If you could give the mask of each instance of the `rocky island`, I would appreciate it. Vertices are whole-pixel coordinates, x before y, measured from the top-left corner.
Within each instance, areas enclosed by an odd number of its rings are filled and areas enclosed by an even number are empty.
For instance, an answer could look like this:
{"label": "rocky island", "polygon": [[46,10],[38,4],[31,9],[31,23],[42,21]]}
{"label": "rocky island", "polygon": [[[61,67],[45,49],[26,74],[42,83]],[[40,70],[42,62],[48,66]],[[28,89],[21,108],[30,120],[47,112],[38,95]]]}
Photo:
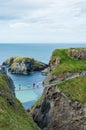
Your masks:
{"label": "rocky island", "polygon": [[8,71],[14,74],[21,74],[25,75],[29,74],[33,72],[40,71],[46,68],[47,68],[48,65],[38,61],[32,58],[27,57],[23,57],[17,56],[19,57],[12,57],[8,59],[4,62],[3,61],[3,65],[8,67]]}
{"label": "rocky island", "polygon": [[44,91],[42,96],[32,108],[31,110],[31,114],[34,120],[41,129],[42,130],[86,130],[86,48],[72,48],[70,49],[58,49],[54,50],[49,63],[49,67],[47,76],[44,82]]}

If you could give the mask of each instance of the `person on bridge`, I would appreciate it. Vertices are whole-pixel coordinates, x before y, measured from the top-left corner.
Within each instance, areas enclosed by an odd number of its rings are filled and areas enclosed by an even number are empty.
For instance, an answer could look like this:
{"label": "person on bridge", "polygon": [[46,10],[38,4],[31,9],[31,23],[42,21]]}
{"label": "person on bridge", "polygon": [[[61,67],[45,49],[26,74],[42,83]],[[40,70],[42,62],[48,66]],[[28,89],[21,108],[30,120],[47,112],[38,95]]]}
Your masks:
{"label": "person on bridge", "polygon": [[35,83],[33,83],[33,89],[35,87]]}
{"label": "person on bridge", "polygon": [[21,85],[19,83],[19,90],[21,90]]}

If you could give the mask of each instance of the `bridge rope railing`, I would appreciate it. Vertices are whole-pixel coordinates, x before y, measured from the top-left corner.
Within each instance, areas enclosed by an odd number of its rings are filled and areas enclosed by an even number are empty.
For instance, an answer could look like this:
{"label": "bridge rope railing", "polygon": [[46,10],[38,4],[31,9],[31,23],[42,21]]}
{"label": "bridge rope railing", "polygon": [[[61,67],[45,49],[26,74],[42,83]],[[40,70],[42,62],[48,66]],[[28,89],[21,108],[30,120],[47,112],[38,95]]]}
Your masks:
{"label": "bridge rope railing", "polygon": [[15,91],[24,91],[36,89],[43,88],[44,84],[43,86],[43,82],[39,82],[35,84],[34,82],[32,86],[27,86],[29,87],[23,88],[23,87],[19,85],[19,87],[15,88]]}
{"label": "bridge rope railing", "polygon": [[[14,90],[17,91],[24,91],[36,89],[46,87],[47,85],[44,85],[44,82],[39,82],[35,84],[33,83],[32,87],[28,86],[30,87],[24,88],[24,89],[19,86],[19,88]],[[58,80],[56,81],[53,82],[55,83],[50,83],[50,85],[47,86],[53,85],[58,84],[67,80],[72,79],[76,77],[77,77],[81,76],[86,75],[86,71],[84,72],[78,73],[70,76],[66,78],[60,78],[59,82]]]}

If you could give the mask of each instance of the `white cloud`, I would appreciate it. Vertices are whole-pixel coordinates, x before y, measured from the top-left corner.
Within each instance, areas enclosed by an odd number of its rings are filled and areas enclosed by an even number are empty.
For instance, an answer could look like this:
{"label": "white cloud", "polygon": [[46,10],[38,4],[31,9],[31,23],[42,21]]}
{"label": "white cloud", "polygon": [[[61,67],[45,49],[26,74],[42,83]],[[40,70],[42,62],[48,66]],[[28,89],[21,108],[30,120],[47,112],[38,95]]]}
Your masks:
{"label": "white cloud", "polygon": [[[55,39],[57,43],[58,42],[62,42],[62,40],[65,42],[69,42],[72,40],[73,42],[81,40],[80,41],[86,42],[85,34],[86,32],[86,0],[43,0],[6,0],[8,1],[2,0],[4,1],[1,0],[0,7],[0,18],[1,28],[0,33],[3,32],[2,40],[3,42],[5,38],[4,32],[1,30],[6,30],[7,33],[9,29],[9,33],[8,38],[9,40],[10,34],[15,36],[15,38],[13,40],[19,41],[18,36],[19,34],[19,38],[21,35],[21,40],[22,42],[22,37],[26,36],[25,37],[25,39],[23,38],[23,42],[24,40],[28,42],[30,41],[37,42],[39,41],[39,37],[44,38],[42,39],[41,40],[42,43],[44,39],[47,41],[49,40],[49,35],[51,40]],[[11,32],[13,28],[15,31]],[[64,37],[69,37],[68,39]],[[76,36],[79,35],[79,37]],[[17,37],[16,35],[17,32]],[[30,37],[27,36],[29,35]],[[31,36],[31,40],[30,38]]]}
{"label": "white cloud", "polygon": [[16,29],[17,27],[17,29],[20,28],[24,28],[29,27],[29,24],[25,23],[19,23],[21,22],[17,23],[14,23],[9,25],[11,29],[12,28]]}

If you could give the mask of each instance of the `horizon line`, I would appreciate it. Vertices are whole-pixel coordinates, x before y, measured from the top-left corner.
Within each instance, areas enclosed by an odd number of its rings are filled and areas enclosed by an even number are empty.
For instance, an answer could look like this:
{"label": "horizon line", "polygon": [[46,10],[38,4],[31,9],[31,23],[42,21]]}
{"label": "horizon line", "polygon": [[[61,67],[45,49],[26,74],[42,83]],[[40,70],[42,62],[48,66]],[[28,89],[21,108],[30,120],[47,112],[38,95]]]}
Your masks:
{"label": "horizon line", "polygon": [[11,42],[7,43],[9,42],[5,43],[6,42],[2,43],[4,42],[0,43],[1,44],[82,44],[86,44],[86,43],[78,42],[80,43],[76,42],[69,42],[65,43],[67,42],[61,43],[63,42],[53,43],[54,42],[50,43],[46,42],[47,43],[43,42],[45,43],[36,43],[38,42],[34,43],[27,42],[29,43],[25,42],[26,43],[22,42],[21,43],[19,42],[20,43],[15,42],[17,43],[12,42],[12,43]]}

